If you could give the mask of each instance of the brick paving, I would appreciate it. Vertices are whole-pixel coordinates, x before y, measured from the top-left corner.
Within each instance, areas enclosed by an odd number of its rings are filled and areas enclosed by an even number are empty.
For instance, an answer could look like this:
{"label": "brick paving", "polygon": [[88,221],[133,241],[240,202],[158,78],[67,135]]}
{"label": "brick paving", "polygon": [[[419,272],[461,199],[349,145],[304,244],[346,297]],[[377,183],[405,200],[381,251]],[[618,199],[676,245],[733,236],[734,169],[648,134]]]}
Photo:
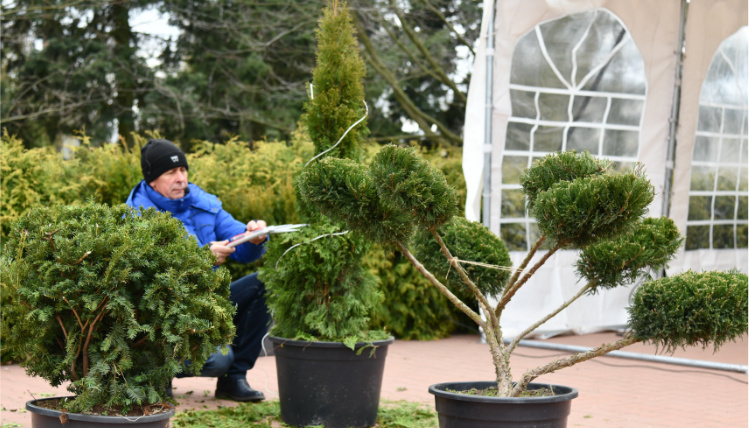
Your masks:
{"label": "brick paving", "polygon": [[[620,358],[601,357],[540,378],[536,381],[571,386],[578,389],[579,397],[573,401],[567,427],[620,428],[672,427],[676,428],[749,427],[747,374]],[[402,400],[417,401],[433,407],[434,399],[426,390],[430,384],[452,381],[491,380],[494,372],[487,345],[479,342],[477,335],[459,335],[436,341],[397,341],[389,347],[381,396],[383,400]],[[17,365],[0,367],[0,400],[2,407],[1,427],[29,426],[30,416],[23,410],[26,400],[55,395],[68,395],[63,387],[51,388],[43,379],[28,377]],[[213,398],[215,378],[186,378],[174,380],[175,394],[179,403],[178,412],[187,409],[207,409],[237,405],[232,402]],[[747,339],[738,342],[726,344],[715,354],[709,349],[692,348],[675,352],[674,357],[747,365]],[[274,356],[260,358],[247,378],[254,388],[264,390],[268,399],[278,399]],[[548,356],[564,354],[558,351],[519,346],[511,360],[515,379],[526,369],[540,365],[549,360]],[[579,336],[558,337],[545,341],[582,346],[592,346],[617,340],[615,333],[598,333]],[[655,355],[655,346],[636,344],[622,350]]]}

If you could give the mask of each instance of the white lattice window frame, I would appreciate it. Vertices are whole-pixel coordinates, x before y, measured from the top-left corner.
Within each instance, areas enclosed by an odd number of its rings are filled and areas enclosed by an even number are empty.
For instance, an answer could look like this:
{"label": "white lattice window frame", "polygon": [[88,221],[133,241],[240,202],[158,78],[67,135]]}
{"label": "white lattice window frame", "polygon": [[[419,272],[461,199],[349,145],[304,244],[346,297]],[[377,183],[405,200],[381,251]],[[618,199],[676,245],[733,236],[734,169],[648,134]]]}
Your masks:
{"label": "white lattice window frame", "polygon": [[[536,150],[534,146],[535,131],[541,126],[563,129],[561,151],[567,150],[569,128],[599,129],[597,157],[608,159],[623,167],[638,161],[640,150],[639,137],[647,92],[640,94],[583,90],[588,81],[600,71],[627,43],[632,42],[628,29],[624,38],[614,47],[606,58],[593,68],[578,83],[576,79],[577,69],[577,59],[575,55],[585,39],[594,20],[591,21],[583,36],[571,51],[573,67],[570,80],[565,78],[549,56],[539,24],[533,29],[545,60],[565,88],[557,88],[523,85],[510,82],[509,87],[510,91],[521,91],[533,94],[536,118],[514,116],[515,112],[508,119],[508,133],[512,124],[523,124],[531,126],[528,150],[518,150],[508,149],[506,140],[500,163],[504,166],[505,156],[527,157],[526,168],[531,166],[533,160],[553,153],[549,151]],[[535,220],[529,216],[525,208],[523,217],[506,217],[502,215],[503,194],[509,190],[517,190],[521,188],[520,183],[505,183],[504,176],[499,186],[498,196],[499,228],[499,236],[503,236],[502,231],[503,225],[513,225],[520,224],[524,226],[526,248],[521,250],[529,250],[537,237],[531,235]],[[637,132],[637,151],[629,156],[602,156],[606,131],[624,131]],[[608,123],[612,100],[633,100],[642,102],[639,125],[631,125]],[[573,121],[573,107],[576,97],[605,98],[606,106],[600,122],[589,122]],[[539,105],[539,97],[544,94],[569,96],[566,121],[541,120],[541,109]],[[614,15],[607,11],[600,10],[596,13],[607,13],[616,19],[626,31],[624,24]]]}

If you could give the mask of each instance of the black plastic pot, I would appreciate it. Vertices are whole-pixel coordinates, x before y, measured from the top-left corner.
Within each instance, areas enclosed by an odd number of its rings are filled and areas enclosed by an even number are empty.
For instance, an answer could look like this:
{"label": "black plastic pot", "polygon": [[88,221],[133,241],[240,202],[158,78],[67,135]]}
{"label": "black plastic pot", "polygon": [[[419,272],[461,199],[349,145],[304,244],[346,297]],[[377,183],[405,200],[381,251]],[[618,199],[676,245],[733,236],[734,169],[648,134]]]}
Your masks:
{"label": "black plastic pot", "polygon": [[169,421],[175,412],[173,408],[166,412],[145,416],[137,416],[133,417],[125,416],[104,416],[75,413],[65,413],[68,422],[64,425],[60,419],[62,412],[39,406],[36,404],[44,401],[62,398],[75,398],[73,397],[52,397],[48,398],[28,401],[26,404],[26,410],[32,414],[32,428],[101,428],[105,427],[122,428],[126,427],[149,428],[165,428],[169,426]]}
{"label": "black plastic pot", "polygon": [[578,391],[573,388],[557,385],[530,383],[528,390],[550,388],[557,395],[546,397],[490,397],[461,394],[447,391],[463,391],[473,389],[485,389],[496,385],[495,381],[457,382],[436,384],[429,387],[429,392],[435,396],[435,403],[439,418],[439,428],[487,428],[491,427],[514,428],[563,428],[567,426],[567,420],[571,407],[571,400],[578,396]]}
{"label": "black plastic pot", "polygon": [[394,338],[368,343],[357,343],[355,352],[340,342],[313,342],[292,340],[276,337],[269,337],[275,346],[275,353],[281,413],[281,419],[287,424],[297,426],[323,425],[328,428],[369,427],[376,424],[384,366],[388,347]]}

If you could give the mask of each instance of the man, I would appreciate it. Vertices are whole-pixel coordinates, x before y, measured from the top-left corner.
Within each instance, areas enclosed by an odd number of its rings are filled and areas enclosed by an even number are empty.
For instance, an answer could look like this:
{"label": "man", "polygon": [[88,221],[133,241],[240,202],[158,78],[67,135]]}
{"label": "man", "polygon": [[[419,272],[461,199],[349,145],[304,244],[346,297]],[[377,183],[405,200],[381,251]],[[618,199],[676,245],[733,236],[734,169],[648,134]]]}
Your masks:
{"label": "man", "polygon": [[[137,208],[154,208],[169,213],[183,223],[188,233],[195,236],[201,246],[207,245],[218,260],[217,265],[224,263],[228,258],[245,263],[256,260],[264,254],[266,234],[232,248],[226,246],[230,238],[239,234],[264,228],[266,224],[263,220],[251,221],[246,225],[236,220],[224,210],[217,197],[204,191],[196,185],[188,182],[188,164],[184,153],[170,141],[162,139],[151,139],[141,150],[141,166],[144,179],[132,190],[125,204]],[[227,398],[237,401],[261,401],[265,398],[262,392],[252,389],[246,379],[246,372],[253,367],[262,347],[262,340],[267,330],[270,319],[264,297],[265,285],[257,279],[257,274],[252,274],[233,282],[230,286],[230,298],[237,310],[234,319],[237,334],[226,356],[221,352],[215,353],[209,358],[199,376],[218,377],[215,394],[216,398]],[[168,391],[171,396],[171,384]]]}

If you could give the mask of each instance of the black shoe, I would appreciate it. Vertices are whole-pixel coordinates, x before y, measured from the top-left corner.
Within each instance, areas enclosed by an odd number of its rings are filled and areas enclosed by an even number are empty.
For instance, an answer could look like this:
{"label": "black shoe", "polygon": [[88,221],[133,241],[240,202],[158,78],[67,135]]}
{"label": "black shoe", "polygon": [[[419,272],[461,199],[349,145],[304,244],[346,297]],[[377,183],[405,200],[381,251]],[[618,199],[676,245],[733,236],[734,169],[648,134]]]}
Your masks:
{"label": "black shoe", "polygon": [[251,388],[245,378],[239,378],[219,377],[217,383],[215,394],[215,398],[223,398],[241,402],[258,402],[266,399],[264,395],[261,391],[255,390]]}

